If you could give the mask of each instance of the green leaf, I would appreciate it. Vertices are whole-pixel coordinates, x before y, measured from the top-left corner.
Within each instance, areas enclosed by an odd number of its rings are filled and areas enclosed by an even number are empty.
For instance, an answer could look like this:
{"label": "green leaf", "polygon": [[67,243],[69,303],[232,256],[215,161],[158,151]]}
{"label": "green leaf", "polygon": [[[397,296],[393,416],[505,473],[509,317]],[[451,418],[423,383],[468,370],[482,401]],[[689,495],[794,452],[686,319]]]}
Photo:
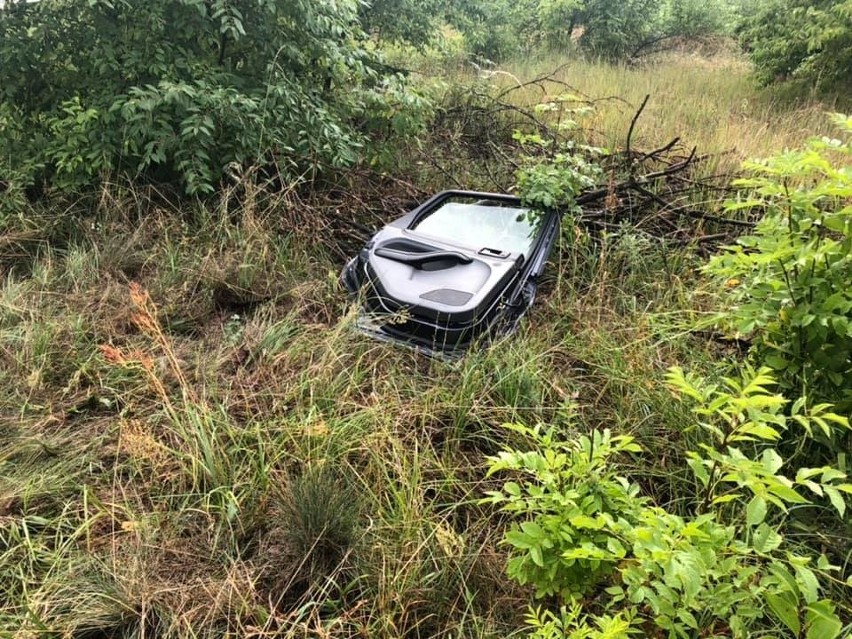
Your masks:
{"label": "green leaf", "polygon": [[775,428],[763,423],[754,423],[750,424],[745,424],[736,430],[737,434],[731,437],[730,441],[753,440],[756,438],[768,441],[773,441],[780,438],[780,434]]}
{"label": "green leaf", "polygon": [[757,552],[764,553],[769,553],[776,549],[781,545],[783,538],[773,528],[762,522],[755,530],[752,536],[752,546]]}
{"label": "green leaf", "polygon": [[574,527],[580,529],[585,529],[598,530],[604,527],[605,523],[601,519],[584,515],[578,515],[569,518],[569,523]]}
{"label": "green leaf", "polygon": [[798,584],[793,576],[782,563],[775,561],[769,564],[768,568],[770,572],[775,578],[779,584],[783,584],[787,592],[791,593],[795,598],[798,606]]}
{"label": "green leaf", "polygon": [[774,594],[770,593],[766,595],[767,604],[774,615],[780,621],[798,637],[801,631],[801,623],[799,617],[798,602],[793,593],[787,592]]}
{"label": "green leaf", "polygon": [[822,600],[806,606],[805,613],[806,635],[806,639],[835,639],[839,636],[843,626],[842,622],[834,612],[835,608],[834,604],[827,600]]}
{"label": "green leaf", "polygon": [[817,471],[821,472],[821,481],[824,483],[833,481],[837,479],[846,479],[846,473],[839,470],[835,468],[829,467],[822,467],[824,468],[816,469]]}
{"label": "green leaf", "polygon": [[810,503],[809,501],[793,489],[782,484],[775,484],[768,488],[769,491],[787,503]]}
{"label": "green leaf", "polygon": [[795,564],[794,569],[796,573],[797,581],[804,599],[809,604],[816,602],[818,595],[819,587],[819,583],[813,571],[805,566]]}
{"label": "green leaf", "polygon": [[504,541],[518,549],[530,549],[535,545],[535,541],[530,539],[527,535],[517,530],[510,530],[504,535]]}
{"label": "green leaf", "polygon": [[522,531],[532,539],[542,539],[545,535],[544,531],[541,526],[537,523],[532,521],[522,522],[521,527]]}
{"label": "green leaf", "polygon": [[761,461],[765,468],[771,473],[777,473],[783,465],[783,460],[777,452],[773,449],[766,449],[761,456]]}
{"label": "green leaf", "polygon": [[778,355],[768,355],[764,357],[765,363],[773,369],[777,371],[782,371],[787,368],[789,364],[788,360]]}
{"label": "green leaf", "polygon": [[755,526],[763,522],[767,513],[767,504],[765,499],[761,495],[756,495],[750,500],[746,510],[746,520],[748,525]]}
{"label": "green leaf", "polygon": [[520,486],[516,482],[510,481],[504,485],[504,489],[507,494],[512,497],[519,497],[521,493]]}
{"label": "green leaf", "polygon": [[697,479],[698,479],[702,486],[707,487],[709,483],[709,473],[704,464],[702,459],[696,456],[692,457],[686,460],[688,465]]}
{"label": "green leaf", "polygon": [[678,610],[678,618],[682,620],[686,625],[693,629],[698,629],[699,627],[698,622],[695,617],[692,613],[685,609]]}
{"label": "green leaf", "polygon": [[725,504],[735,500],[741,497],[741,493],[727,493],[729,494],[722,495],[713,499],[712,503],[715,505]]}
{"label": "green leaf", "polygon": [[696,386],[688,380],[681,367],[676,366],[669,368],[666,376],[666,380],[673,389],[699,402],[703,401],[704,398]]}
{"label": "green leaf", "polygon": [[841,518],[843,517],[846,509],[846,504],[844,499],[839,490],[830,486],[824,485],[823,490],[838,513]]}
{"label": "green leaf", "polygon": [[532,546],[529,550],[530,557],[535,564],[540,567],[544,567],[545,566],[543,558],[542,551],[540,546]]}
{"label": "green leaf", "polygon": [[607,541],[607,548],[613,555],[617,557],[622,558],[626,556],[626,550],[623,545],[619,540],[614,537],[610,537]]}

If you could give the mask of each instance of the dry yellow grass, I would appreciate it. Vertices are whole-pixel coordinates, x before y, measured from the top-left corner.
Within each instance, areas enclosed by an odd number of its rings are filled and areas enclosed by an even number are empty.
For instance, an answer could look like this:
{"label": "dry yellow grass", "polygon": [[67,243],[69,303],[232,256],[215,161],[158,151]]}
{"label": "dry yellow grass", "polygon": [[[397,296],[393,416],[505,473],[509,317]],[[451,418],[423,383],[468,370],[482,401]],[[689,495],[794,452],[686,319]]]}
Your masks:
{"label": "dry yellow grass", "polygon": [[[581,125],[589,131],[592,143],[611,147],[623,145],[625,134],[636,109],[646,94],[651,96],[633,135],[636,148],[654,148],[679,136],[686,147],[697,146],[701,153],[724,153],[720,168],[735,168],[742,160],[765,156],[799,146],[810,136],[831,134],[832,127],[825,113],[843,109],[836,99],[785,95],[786,88],[760,88],[754,83],[749,64],[740,56],[728,50],[709,56],[687,53],[671,53],[637,66],[613,65],[555,56],[510,62],[488,71],[477,71],[472,65],[460,65],[444,73],[452,80],[470,80],[476,74],[503,89],[554,73],[548,90],[567,91],[562,82],[596,102],[594,113],[582,120]],[[544,97],[538,87],[527,87],[511,93],[516,102],[530,104]]]}

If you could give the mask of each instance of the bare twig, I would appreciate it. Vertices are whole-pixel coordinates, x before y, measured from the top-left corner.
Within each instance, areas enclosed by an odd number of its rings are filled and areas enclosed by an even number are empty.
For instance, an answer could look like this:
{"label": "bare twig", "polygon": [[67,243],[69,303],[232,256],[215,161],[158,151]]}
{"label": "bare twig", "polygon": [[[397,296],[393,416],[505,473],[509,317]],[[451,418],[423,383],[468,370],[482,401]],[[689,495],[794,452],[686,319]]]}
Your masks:
{"label": "bare twig", "polygon": [[[631,120],[628,130],[626,141],[626,154],[628,162],[629,163],[631,162],[631,141],[635,125],[648,102],[650,98],[650,94],[647,93]],[[632,164],[629,164],[631,174],[632,176]]]}

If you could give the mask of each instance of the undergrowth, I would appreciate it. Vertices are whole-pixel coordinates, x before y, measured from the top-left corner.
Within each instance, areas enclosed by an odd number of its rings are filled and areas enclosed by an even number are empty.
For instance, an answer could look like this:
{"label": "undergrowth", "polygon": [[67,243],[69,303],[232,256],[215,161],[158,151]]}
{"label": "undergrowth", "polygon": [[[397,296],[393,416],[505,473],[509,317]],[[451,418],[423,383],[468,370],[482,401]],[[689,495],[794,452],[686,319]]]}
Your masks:
{"label": "undergrowth", "polygon": [[[333,232],[301,186],[271,194],[246,183],[210,202],[178,202],[148,189],[117,184],[61,209],[39,203],[3,217],[0,326],[0,632],[15,637],[506,637],[523,635],[531,591],[505,578],[509,550],[501,542],[512,522],[480,500],[501,485],[487,475],[488,457],[525,441],[519,433],[499,428],[506,422],[549,423],[568,438],[606,429],[639,442],[646,455],[618,462],[646,497],[675,516],[686,514],[699,487],[680,461],[700,443],[690,424],[690,411],[665,387],[665,373],[674,364],[711,377],[742,357],[738,347],[689,330],[711,311],[707,296],[696,295],[698,257],[690,248],[674,250],[626,228],[603,233],[567,226],[540,285],[539,299],[515,335],[449,364],[371,340],[353,331],[354,315],[337,280],[344,249],[324,240]],[[402,188],[418,193],[449,184],[446,171],[474,187],[489,184],[470,157],[412,149],[398,168],[417,178],[375,177],[384,193]],[[654,72],[588,66],[567,77],[589,95],[643,93]],[[324,207],[370,209],[352,175],[331,186]],[[661,100],[637,143],[652,145],[654,131],[687,129]],[[794,139],[796,110],[766,124],[781,137],[715,138],[710,150],[725,150],[733,140]],[[619,106],[584,124],[603,141],[633,113]],[[434,130],[421,141],[469,140],[472,129]],[[743,127],[750,130],[761,113],[743,102]],[[832,531],[837,552],[848,552],[848,534]],[[696,79],[683,108],[699,109]],[[400,199],[382,212],[387,220],[403,209]],[[711,114],[704,114],[700,127],[712,127]],[[684,132],[702,141],[702,128]],[[334,201],[331,191],[355,196]]]}
{"label": "undergrowth", "polygon": [[[522,623],[524,590],[505,582],[500,520],[478,503],[486,487],[484,459],[506,443],[498,425],[512,420],[561,422],[575,403],[587,424],[606,424],[632,433],[662,451],[678,444],[666,430],[667,416],[682,411],[657,381],[681,350],[708,351],[712,346],[677,335],[672,323],[651,321],[649,311],[666,308],[669,316],[689,299],[681,275],[649,282],[661,252],[636,247],[627,236],[609,238],[613,248],[602,255],[586,240],[562,251],[543,285],[543,299],[519,335],[453,364],[430,360],[357,335],[336,278],[338,264],[318,251],[299,251],[298,233],[285,233],[290,205],[285,199],[223,217],[201,205],[180,213],[152,203],[143,219],[132,216],[133,202],[118,198],[92,217],[67,226],[62,237],[30,238],[5,256],[10,267],[2,288],[3,440],[0,467],[2,625],[23,637],[50,631],[81,636],[303,636],[326,631],[334,636],[504,636]],[[655,490],[669,495],[673,478],[655,482]],[[665,453],[656,472],[665,475]]]}

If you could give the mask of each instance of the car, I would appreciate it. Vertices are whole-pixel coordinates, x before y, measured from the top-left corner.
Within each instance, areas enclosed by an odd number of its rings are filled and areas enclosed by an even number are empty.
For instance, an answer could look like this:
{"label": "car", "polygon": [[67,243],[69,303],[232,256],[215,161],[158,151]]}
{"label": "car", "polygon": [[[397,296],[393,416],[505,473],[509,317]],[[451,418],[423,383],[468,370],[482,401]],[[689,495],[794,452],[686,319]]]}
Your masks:
{"label": "car", "polygon": [[348,261],[341,273],[342,285],[360,305],[356,326],[378,339],[403,343],[431,355],[453,358],[463,355],[472,344],[512,333],[535,299],[537,283],[557,237],[561,215],[555,210],[541,210],[525,206],[519,197],[505,194],[450,190],[438,193],[421,205],[377,231],[355,257]]}

